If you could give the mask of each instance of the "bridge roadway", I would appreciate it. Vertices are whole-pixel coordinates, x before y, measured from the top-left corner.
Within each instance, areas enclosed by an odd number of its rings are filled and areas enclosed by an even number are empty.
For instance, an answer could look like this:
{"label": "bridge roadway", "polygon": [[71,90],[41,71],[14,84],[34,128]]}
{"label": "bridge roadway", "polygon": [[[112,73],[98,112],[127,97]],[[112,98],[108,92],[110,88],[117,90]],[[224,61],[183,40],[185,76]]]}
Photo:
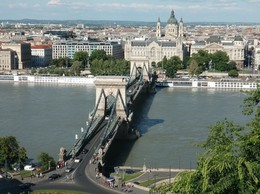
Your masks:
{"label": "bridge roadway", "polygon": [[[96,184],[91,180],[89,172],[87,168],[92,157],[94,153],[95,149],[98,145],[101,137],[105,129],[105,127],[107,122],[105,119],[102,123],[94,136],[85,147],[88,151],[86,154],[80,154],[79,157],[81,161],[82,162],[78,163],[71,162],[71,166],[74,170],[70,173],[65,173],[65,168],[59,170],[57,171],[61,173],[62,177],[54,181],[51,181],[47,179],[45,179],[34,186],[33,185],[32,190],[57,189],[66,190],[75,190],[85,192],[92,194],[100,194],[98,193],[107,194],[111,194],[116,192],[103,188]],[[89,169],[94,171],[96,169]],[[51,172],[54,173],[56,172]]]}
{"label": "bridge roadway", "polygon": [[[85,192],[89,194],[101,194],[99,193],[105,194],[124,193],[119,190],[111,189],[107,187],[101,186],[95,179],[95,168],[97,165],[88,163],[92,158],[95,151],[100,142],[100,140],[106,128],[107,120],[104,120],[97,131],[93,137],[89,142],[84,148],[89,151],[85,154],[80,154],[79,157],[82,161],[80,163],[76,163],[72,162],[71,167],[75,170],[70,173],[65,173],[64,168],[57,171],[63,176],[55,181],[52,181],[45,179],[32,187],[32,191],[35,190],[44,190],[48,189],[63,190],[73,190]],[[136,194],[148,194],[148,192],[134,187],[131,193]],[[46,178],[48,177],[46,174]],[[56,172],[51,172],[54,173]]]}

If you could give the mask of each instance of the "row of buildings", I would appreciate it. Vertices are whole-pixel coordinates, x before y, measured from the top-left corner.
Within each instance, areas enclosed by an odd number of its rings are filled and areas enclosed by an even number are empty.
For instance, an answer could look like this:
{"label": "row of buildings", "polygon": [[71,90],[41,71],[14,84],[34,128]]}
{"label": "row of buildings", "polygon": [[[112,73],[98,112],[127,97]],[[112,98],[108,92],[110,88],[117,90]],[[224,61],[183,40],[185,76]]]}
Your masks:
{"label": "row of buildings", "polygon": [[49,65],[52,59],[56,59],[66,57],[68,57],[72,59],[75,52],[84,51],[88,52],[90,55],[93,50],[105,50],[107,55],[110,55],[116,58],[123,58],[123,50],[121,45],[116,42],[100,42],[78,41],[62,41],[56,42],[50,45],[36,45],[32,46],[31,43],[12,41],[13,42],[2,43],[0,50],[0,70],[5,71],[16,70],[29,69],[33,67],[45,67]]}
{"label": "row of buildings", "polygon": [[[127,60],[138,63],[156,64],[161,61],[165,55],[168,59],[173,56],[177,56],[183,60],[185,56],[190,56],[200,50],[205,50],[212,54],[218,50],[225,51],[231,60],[236,62],[239,68],[249,67],[257,69],[260,64],[260,41],[257,39],[251,40],[241,31],[232,27],[210,27],[207,29],[196,27],[185,26],[182,19],[178,20],[176,19],[174,11],[171,11],[169,19],[165,22],[161,22],[160,17],[154,27],[139,27],[138,29],[133,27],[123,28],[119,26],[113,27],[106,27],[106,29],[100,30],[98,37],[99,41],[88,40],[91,35],[97,33],[92,29],[87,31],[76,29],[68,33],[60,31],[51,30],[43,31],[31,34],[31,32],[25,33],[11,33],[12,40],[4,42],[3,38],[10,36],[0,30],[0,41],[2,41],[0,48],[0,70],[24,69],[34,67],[44,67],[50,64],[51,59],[56,59],[62,57],[66,57],[73,58],[74,53],[80,51],[87,51],[90,55],[93,50],[100,49],[105,50],[107,54],[117,58],[124,58]],[[42,36],[49,41],[40,41],[36,43],[34,40]]]}

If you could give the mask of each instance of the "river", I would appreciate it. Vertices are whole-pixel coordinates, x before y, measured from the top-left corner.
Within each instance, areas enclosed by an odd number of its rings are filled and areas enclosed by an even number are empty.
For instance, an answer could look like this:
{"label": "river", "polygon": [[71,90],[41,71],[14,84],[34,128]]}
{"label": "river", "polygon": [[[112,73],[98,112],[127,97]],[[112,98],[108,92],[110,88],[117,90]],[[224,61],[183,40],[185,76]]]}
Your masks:
{"label": "river", "polygon": [[[114,143],[113,147],[114,151],[114,164],[119,165],[123,164],[133,166],[141,166],[145,163],[148,166],[154,168],[160,167],[173,168],[194,168],[196,165],[196,156],[202,151],[194,145],[206,139],[208,132],[208,126],[212,125],[217,121],[227,119],[232,120],[241,124],[245,124],[250,118],[242,115],[241,105],[246,95],[238,91],[230,90],[200,89],[184,89],[162,88],[154,95],[152,95],[142,102],[142,105],[135,116],[135,127],[141,131],[142,136],[135,142],[127,142],[118,141]],[[57,160],[60,147],[64,147],[69,150],[75,141],[75,134],[80,135],[82,126],[85,129],[86,120],[90,111],[94,108],[95,98],[95,86],[66,85],[2,82],[0,84],[0,133],[1,137],[9,135],[15,136],[21,145],[25,147],[29,157],[36,159],[40,152],[47,152]]]}

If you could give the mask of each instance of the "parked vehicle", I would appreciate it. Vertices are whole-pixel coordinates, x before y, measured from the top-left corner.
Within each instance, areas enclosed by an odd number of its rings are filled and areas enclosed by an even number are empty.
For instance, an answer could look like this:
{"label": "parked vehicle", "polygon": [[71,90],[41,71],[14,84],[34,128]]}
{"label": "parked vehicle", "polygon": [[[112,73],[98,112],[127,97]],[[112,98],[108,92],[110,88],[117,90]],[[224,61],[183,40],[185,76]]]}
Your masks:
{"label": "parked vehicle", "polygon": [[59,174],[53,174],[49,176],[48,179],[50,180],[54,180],[62,176]]}
{"label": "parked vehicle", "polygon": [[78,163],[82,160],[79,158],[75,158],[74,162],[77,163]]}
{"label": "parked vehicle", "polygon": [[69,173],[70,172],[74,169],[71,167],[67,167],[65,170],[65,172]]}

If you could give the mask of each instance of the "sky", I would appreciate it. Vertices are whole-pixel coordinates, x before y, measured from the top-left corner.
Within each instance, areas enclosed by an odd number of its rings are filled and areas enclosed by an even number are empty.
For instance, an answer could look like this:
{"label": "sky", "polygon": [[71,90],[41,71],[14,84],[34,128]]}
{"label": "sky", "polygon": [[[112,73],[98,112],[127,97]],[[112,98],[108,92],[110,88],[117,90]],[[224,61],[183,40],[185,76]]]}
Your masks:
{"label": "sky", "polygon": [[17,19],[26,19],[67,20],[75,20],[79,19],[86,20],[105,20],[128,21],[141,21],[156,22],[160,16],[161,22],[167,22],[173,9],[176,17],[179,21],[182,18],[184,22],[245,22],[249,23],[253,22],[260,23],[260,0],[0,0],[0,20]]}

